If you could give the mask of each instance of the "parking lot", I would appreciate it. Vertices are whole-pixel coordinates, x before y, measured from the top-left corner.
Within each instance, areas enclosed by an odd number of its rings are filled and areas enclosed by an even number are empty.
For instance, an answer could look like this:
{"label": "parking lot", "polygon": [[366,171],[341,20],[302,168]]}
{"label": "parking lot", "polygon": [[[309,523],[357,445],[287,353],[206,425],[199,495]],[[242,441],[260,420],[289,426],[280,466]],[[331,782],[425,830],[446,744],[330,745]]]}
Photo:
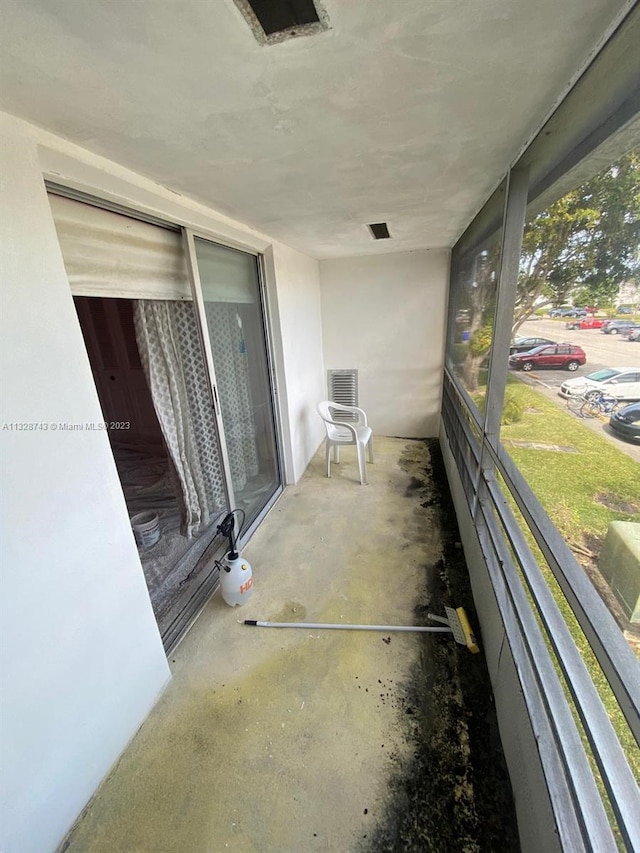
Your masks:
{"label": "parking lot", "polygon": [[[630,367],[640,364],[640,342],[631,342],[619,335],[606,335],[598,329],[588,330],[571,330],[565,328],[566,320],[541,319],[543,320],[525,322],[520,328],[517,334],[522,336],[537,335],[559,342],[565,342],[581,346],[587,355],[587,363],[572,375],[574,376],[589,373],[605,367]],[[548,371],[546,372],[560,374],[561,378],[558,385],[568,377],[566,371]]]}
{"label": "parking lot", "polygon": [[[557,394],[561,385],[567,378],[585,375],[606,367],[636,367],[640,371],[640,342],[631,342],[619,335],[605,335],[599,330],[570,330],[565,328],[566,320],[555,320],[545,319],[525,322],[518,331],[517,336],[537,336],[546,337],[559,343],[570,343],[582,347],[587,357],[587,363],[573,373],[563,370],[537,370],[527,374],[517,370],[518,378],[535,387],[560,406],[566,408],[566,401]],[[608,424],[598,419],[581,419],[581,423],[601,434],[636,461],[640,463],[640,447],[618,437],[610,431]]]}

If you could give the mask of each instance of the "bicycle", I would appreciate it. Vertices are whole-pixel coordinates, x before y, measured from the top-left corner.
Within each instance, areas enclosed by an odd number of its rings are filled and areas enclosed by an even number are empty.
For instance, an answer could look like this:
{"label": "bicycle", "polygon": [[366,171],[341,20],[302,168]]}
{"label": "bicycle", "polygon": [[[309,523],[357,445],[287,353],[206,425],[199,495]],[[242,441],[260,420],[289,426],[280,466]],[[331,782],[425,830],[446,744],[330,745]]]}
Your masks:
{"label": "bicycle", "polygon": [[618,399],[597,390],[590,390],[583,394],[577,395],[573,395],[567,398],[567,408],[578,417],[589,418],[604,416],[610,414],[615,410],[619,403]]}
{"label": "bicycle", "polygon": [[585,405],[586,401],[586,396],[577,394],[573,394],[567,397],[566,403],[568,410],[577,416],[582,416],[581,408]]}
{"label": "bicycle", "polygon": [[600,391],[595,390],[587,392],[584,396],[584,402],[580,410],[581,417],[598,417],[607,416],[613,413],[618,406],[620,401],[616,398]]}

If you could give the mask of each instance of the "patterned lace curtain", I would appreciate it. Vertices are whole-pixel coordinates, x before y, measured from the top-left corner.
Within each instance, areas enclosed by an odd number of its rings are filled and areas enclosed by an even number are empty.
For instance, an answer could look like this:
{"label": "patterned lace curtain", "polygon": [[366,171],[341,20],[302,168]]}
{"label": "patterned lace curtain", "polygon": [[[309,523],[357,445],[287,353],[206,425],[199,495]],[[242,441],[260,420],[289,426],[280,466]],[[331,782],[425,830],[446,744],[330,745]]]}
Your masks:
{"label": "patterned lace curtain", "polygon": [[255,420],[251,392],[247,349],[241,315],[242,306],[224,302],[205,302],[205,313],[210,336],[220,404],[225,426],[225,436],[233,485],[236,494],[244,489],[248,480],[259,473]]}
{"label": "patterned lace curtain", "polygon": [[193,303],[186,301],[136,300],[134,304],[134,320],[137,343],[156,412],[180,487],[182,531],[188,537],[199,534],[217,513],[225,509],[224,479],[217,437],[217,426],[212,406]]}

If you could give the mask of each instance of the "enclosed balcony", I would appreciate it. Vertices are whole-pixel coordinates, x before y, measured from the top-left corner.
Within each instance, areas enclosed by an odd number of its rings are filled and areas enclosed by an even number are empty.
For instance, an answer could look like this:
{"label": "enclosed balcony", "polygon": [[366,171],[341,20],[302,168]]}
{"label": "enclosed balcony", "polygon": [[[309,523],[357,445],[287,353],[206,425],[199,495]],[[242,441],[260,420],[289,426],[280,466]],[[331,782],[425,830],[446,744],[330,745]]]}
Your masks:
{"label": "enclosed balcony", "polygon": [[[2,341],[3,601],[2,849],[12,853],[79,851],[560,851],[640,849],[639,446],[640,359],[633,327],[640,324],[640,15],[636,4],[583,0],[560,4],[376,2],[141,2],[90,6],[36,1],[4,4],[0,98],[3,279]],[[343,447],[327,473],[320,401],[360,407],[373,433],[373,459],[359,472],[354,447]],[[247,575],[234,608],[222,596],[235,549]]]}

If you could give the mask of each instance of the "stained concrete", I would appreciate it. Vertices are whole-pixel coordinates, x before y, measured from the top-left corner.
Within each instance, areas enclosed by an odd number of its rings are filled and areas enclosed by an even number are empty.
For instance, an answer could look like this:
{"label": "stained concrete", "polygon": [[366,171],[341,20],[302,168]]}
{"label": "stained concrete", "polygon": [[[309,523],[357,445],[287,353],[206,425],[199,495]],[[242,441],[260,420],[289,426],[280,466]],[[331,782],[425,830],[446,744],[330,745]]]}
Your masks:
{"label": "stained concrete", "polygon": [[[488,822],[475,814],[469,759],[474,747],[466,721],[475,711],[465,708],[455,662],[467,655],[473,672],[485,678],[481,656],[471,656],[445,635],[430,635],[251,628],[238,623],[239,619],[359,623],[410,624],[425,615],[429,594],[424,584],[443,584],[443,547],[437,493],[430,481],[430,450],[427,442],[376,438],[376,464],[369,468],[370,486],[360,486],[354,457],[346,450],[328,479],[324,476],[324,452],[317,454],[299,484],[288,488],[244,552],[254,568],[255,593],[242,609],[226,607],[219,596],[213,598],[171,658],[172,683],[61,849],[70,853],[112,851],[180,853],[387,850],[453,849],[448,838],[460,832],[461,805],[474,813],[469,836],[456,850],[490,849],[475,842],[473,826]],[[431,720],[416,720],[421,704],[419,693],[428,697],[426,716],[442,716],[425,753],[415,739],[430,740]],[[512,824],[510,832],[493,849],[516,849]],[[499,807],[510,821],[508,781]],[[428,801],[434,790],[446,808],[435,807]],[[433,703],[439,693],[449,696],[442,705]],[[422,773],[432,793],[419,786]],[[424,847],[425,832],[437,841]],[[422,753],[430,766],[417,767]],[[490,756],[493,768],[501,759]],[[446,669],[436,664],[440,654]]]}

